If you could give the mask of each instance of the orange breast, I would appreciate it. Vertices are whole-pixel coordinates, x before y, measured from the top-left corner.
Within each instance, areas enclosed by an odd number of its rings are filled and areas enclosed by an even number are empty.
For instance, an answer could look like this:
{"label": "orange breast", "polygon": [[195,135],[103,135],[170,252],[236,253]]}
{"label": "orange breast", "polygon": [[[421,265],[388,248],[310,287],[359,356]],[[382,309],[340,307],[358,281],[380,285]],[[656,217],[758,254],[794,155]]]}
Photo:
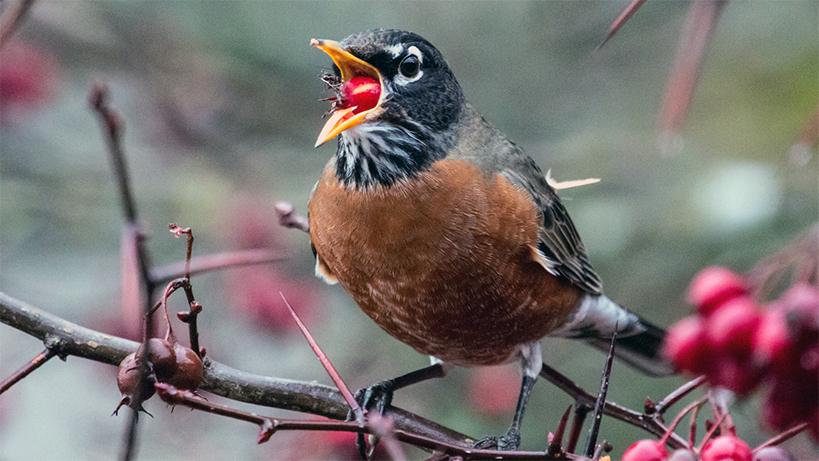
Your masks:
{"label": "orange breast", "polygon": [[580,290],[548,273],[532,256],[537,242],[538,214],[528,195],[497,174],[489,177],[472,164],[462,160],[442,160],[433,164],[431,169],[412,179],[386,187],[381,186],[365,191],[347,189],[337,181],[332,168],[328,168],[319,182],[309,204],[310,237],[322,262],[367,315],[390,334],[421,352],[458,365],[484,365],[501,363],[509,359],[517,345],[540,339],[560,324],[577,303]]}

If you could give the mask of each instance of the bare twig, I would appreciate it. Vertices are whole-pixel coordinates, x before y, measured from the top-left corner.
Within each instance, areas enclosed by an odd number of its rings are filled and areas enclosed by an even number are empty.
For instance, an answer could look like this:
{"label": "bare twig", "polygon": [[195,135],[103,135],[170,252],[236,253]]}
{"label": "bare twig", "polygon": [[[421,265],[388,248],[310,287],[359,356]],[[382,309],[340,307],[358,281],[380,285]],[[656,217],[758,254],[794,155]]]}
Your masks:
{"label": "bare twig", "polygon": [[[117,182],[125,220],[125,225],[138,231],[137,212],[131,188],[125,155],[121,145],[123,126],[120,116],[108,106],[108,91],[106,86],[96,83],[92,87],[89,99],[91,107],[97,114],[103,129],[106,144],[113,171]],[[151,298],[156,284],[150,277],[150,260],[141,235],[137,235],[136,242],[136,248],[139,272],[145,294],[144,305],[145,318],[144,333],[143,337],[146,341],[153,331],[153,325],[152,316],[148,314],[152,309]],[[133,457],[135,447],[137,418],[138,412],[134,411],[129,422],[122,459],[127,461]],[[148,373],[147,361],[144,356],[148,352],[146,348],[141,351],[142,357],[139,357],[141,381]]]}
{"label": "bare twig", "polygon": [[744,275],[745,282],[751,291],[754,298],[761,300],[767,299],[773,286],[791,269],[793,269],[794,283],[804,283],[815,284],[819,283],[819,261],[816,257],[819,252],[819,224],[815,224],[794,239],[784,248],[760,261]]}
{"label": "bare twig", "polygon": [[279,219],[280,225],[287,228],[292,228],[304,231],[309,233],[309,221],[304,217],[296,214],[294,206],[287,202],[281,201],[276,203],[276,209]]}
{"label": "bare twig", "polygon": [[56,348],[47,348],[19,369],[6,379],[0,382],[0,395],[41,366],[46,362],[57,354]]}
{"label": "bare twig", "polygon": [[[189,391],[177,389],[166,384],[158,383],[155,387],[162,400],[169,404],[186,406],[198,410],[256,424],[261,429],[256,442],[261,443],[267,441],[275,432],[282,430],[341,431],[385,435],[389,432],[390,436],[396,440],[414,445],[422,448],[441,452],[451,457],[473,460],[550,460],[560,459],[541,452],[523,451],[504,451],[477,449],[462,445],[434,439],[398,428],[382,427],[374,427],[370,424],[361,425],[356,422],[277,419],[246,412],[211,403]],[[588,459],[580,457],[569,455],[569,459]],[[380,418],[380,422],[385,422],[386,418]]]}
{"label": "bare twig", "polygon": [[308,343],[331,378],[356,416],[356,420],[363,425],[366,411],[362,409],[349,389],[346,385],[341,377],[326,355],[312,336],[312,335],[298,316],[293,308],[281,292],[280,295],[304,336]]}
{"label": "bare twig", "polygon": [[691,4],[682,35],[679,40],[675,60],[673,64],[659,118],[661,153],[666,154],[674,154],[677,147],[675,141],[683,127],[693,95],[702,67],[706,50],[721,12],[727,4],[727,0],[694,0]]}
{"label": "bare twig", "polygon": [[694,415],[696,415],[700,407],[708,400],[707,397],[703,397],[696,401],[692,402],[681,410],[669,426],[668,431],[660,440],[665,443],[670,434],[676,429],[676,427],[685,415],[689,412],[693,410],[695,411]]}
{"label": "bare twig", "polygon": [[[576,404],[576,413],[573,428],[577,423],[579,413],[583,419],[590,410],[596,398],[578,386],[573,382],[549,366],[544,363],[540,375],[558,387],[575,400]],[[604,414],[643,429],[650,433],[660,437],[666,432],[666,428],[659,419],[635,411],[608,400],[604,407]],[[681,448],[686,446],[686,441],[674,433],[669,439],[668,444],[674,448]],[[580,413],[582,407],[584,413]],[[582,426],[582,419],[579,424]]]}
{"label": "bare twig", "polygon": [[4,45],[17,29],[24,19],[36,0],[21,0],[13,5],[6,8],[0,16],[0,48]]}
{"label": "bare twig", "polygon": [[[237,401],[340,419],[346,418],[349,407],[339,392],[334,388],[317,384],[251,374],[243,372],[206,358],[204,362],[204,378],[200,389]],[[70,322],[0,292],[0,322],[8,325],[48,343],[58,342],[60,354],[71,355],[116,366],[129,354],[135,351],[139,344],[133,341],[101,333]],[[399,429],[446,443],[457,445],[470,446],[476,440],[392,405],[388,412]]]}
{"label": "bare twig", "polygon": [[684,384],[669,394],[662,400],[654,405],[653,410],[656,414],[662,416],[668,408],[676,403],[691,392],[707,382],[707,378],[703,375],[696,378]]}
{"label": "bare twig", "polygon": [[614,22],[611,26],[606,38],[597,46],[597,50],[603,47],[636,12],[643,4],[647,0],[633,0]]}
{"label": "bare twig", "polygon": [[227,252],[191,257],[189,270],[186,261],[181,261],[154,268],[150,272],[152,279],[158,284],[164,283],[176,278],[184,277],[188,269],[191,276],[218,270],[249,265],[263,264],[280,261],[287,259],[289,255],[265,249],[251,249],[231,252]]}
{"label": "bare twig", "polygon": [[718,417],[713,425],[708,431],[703,439],[700,443],[696,450],[697,451],[701,451],[702,449],[720,428],[726,417],[728,413],[721,413]]}
{"label": "bare twig", "polygon": [[592,424],[590,428],[585,450],[586,457],[593,457],[596,445],[603,414],[603,407],[605,406],[610,377],[612,368],[617,332],[615,326],[615,331],[612,337],[611,343],[604,369],[599,392],[595,404],[593,415]]}
{"label": "bare twig", "polygon": [[791,428],[764,442],[757,447],[753,449],[753,453],[754,452],[766,447],[778,445],[795,436],[809,428],[810,424],[809,422],[804,422],[797,425]]}
{"label": "bare twig", "polygon": [[567,442],[565,451],[568,453],[572,453],[575,451],[586,417],[591,409],[588,405],[584,403],[576,402],[574,415]]}
{"label": "bare twig", "polygon": [[202,310],[202,305],[195,301],[192,285],[190,280],[191,274],[191,260],[194,238],[190,228],[180,228],[175,224],[170,224],[169,229],[177,238],[184,233],[187,237],[185,267],[185,273],[184,280],[186,281],[183,285],[190,311],[178,313],[179,319],[188,324],[189,330],[189,340],[191,349],[201,358],[203,355],[199,344],[198,323],[198,315]]}
{"label": "bare twig", "polygon": [[562,442],[569,416],[570,416],[572,406],[570,405],[563,414],[557,428],[553,434],[547,449],[547,454],[557,456],[563,453]]}

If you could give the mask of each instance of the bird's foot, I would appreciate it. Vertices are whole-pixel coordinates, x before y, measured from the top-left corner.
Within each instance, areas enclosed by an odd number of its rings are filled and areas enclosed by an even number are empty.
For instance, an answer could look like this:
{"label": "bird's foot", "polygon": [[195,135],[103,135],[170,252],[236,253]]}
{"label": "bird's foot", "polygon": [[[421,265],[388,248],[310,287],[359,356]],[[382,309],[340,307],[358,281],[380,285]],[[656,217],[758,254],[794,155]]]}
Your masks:
{"label": "bird's foot", "polygon": [[476,442],[473,446],[480,449],[491,449],[495,448],[501,451],[514,451],[519,447],[521,440],[520,434],[518,430],[514,428],[510,428],[505,435],[499,437],[493,436],[487,436]]}
{"label": "bird's foot", "polygon": [[[374,384],[368,387],[359,389],[355,394],[355,399],[363,409],[370,410],[375,409],[379,415],[384,415],[385,411],[391,404],[394,392],[394,385],[393,380],[386,380]],[[350,409],[347,416],[347,420],[351,421],[356,418],[351,409]]]}
{"label": "bird's foot", "polygon": [[[393,397],[395,384],[393,380],[385,380],[368,387],[360,389],[355,393],[355,399],[362,408],[369,411],[375,409],[379,415],[383,416],[386,410],[391,404]],[[378,439],[372,441],[369,451],[368,451],[364,433],[358,433],[356,439],[356,446],[362,459],[368,460],[374,449]],[[351,408],[347,415],[347,421],[354,421],[356,417]]]}

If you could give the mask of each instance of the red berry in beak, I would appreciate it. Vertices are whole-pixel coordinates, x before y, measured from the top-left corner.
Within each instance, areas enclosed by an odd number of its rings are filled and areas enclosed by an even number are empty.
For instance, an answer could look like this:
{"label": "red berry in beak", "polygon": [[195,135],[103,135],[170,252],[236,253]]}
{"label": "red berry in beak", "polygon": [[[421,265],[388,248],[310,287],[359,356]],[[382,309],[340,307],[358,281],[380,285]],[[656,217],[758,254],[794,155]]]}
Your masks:
{"label": "red berry in beak", "polygon": [[366,111],[375,107],[380,99],[381,89],[380,83],[375,79],[365,76],[355,76],[341,86],[341,108],[355,107],[354,114]]}

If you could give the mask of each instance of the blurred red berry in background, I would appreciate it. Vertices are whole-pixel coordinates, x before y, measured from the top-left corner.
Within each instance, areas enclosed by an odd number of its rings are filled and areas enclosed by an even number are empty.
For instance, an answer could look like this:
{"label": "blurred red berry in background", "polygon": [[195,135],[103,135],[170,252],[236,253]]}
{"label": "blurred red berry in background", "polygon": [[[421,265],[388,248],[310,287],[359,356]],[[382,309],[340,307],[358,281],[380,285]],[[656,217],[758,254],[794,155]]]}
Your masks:
{"label": "blurred red berry in background", "polygon": [[710,315],[716,307],[735,297],[746,295],[747,291],[744,285],[742,278],[727,268],[719,267],[710,267],[703,270],[695,277],[690,286],[688,294],[688,299],[689,303],[695,305],[701,315],[706,316]]}
{"label": "blurred red berry in background", "polygon": [[0,52],[0,103],[0,122],[4,125],[13,123],[15,119],[40,107],[44,103],[52,99],[56,95],[60,76],[60,69],[56,61],[51,55],[36,47],[19,41],[13,41],[4,45]]}
{"label": "blurred red berry in background", "polygon": [[468,381],[467,398],[471,408],[476,412],[486,415],[504,415],[514,410],[516,406],[521,379],[520,375],[514,367],[506,366],[494,366],[490,367],[479,367],[470,369],[470,376]]}
{"label": "blurred red berry in background", "polygon": [[672,362],[677,370],[698,373],[705,373],[708,369],[709,362],[708,357],[709,352],[705,337],[705,330],[703,321],[696,317],[686,317],[678,322],[669,329],[664,345],[664,353]]}

